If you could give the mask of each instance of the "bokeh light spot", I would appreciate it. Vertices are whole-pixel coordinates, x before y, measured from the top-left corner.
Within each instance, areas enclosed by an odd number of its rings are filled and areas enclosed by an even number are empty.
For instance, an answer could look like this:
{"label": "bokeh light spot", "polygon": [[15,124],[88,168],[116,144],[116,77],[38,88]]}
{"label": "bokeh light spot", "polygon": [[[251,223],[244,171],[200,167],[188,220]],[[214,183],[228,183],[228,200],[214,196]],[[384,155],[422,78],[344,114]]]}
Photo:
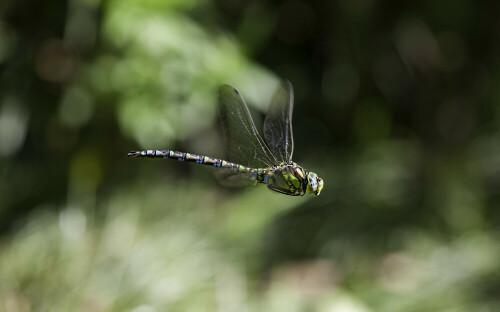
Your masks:
{"label": "bokeh light spot", "polygon": [[78,238],[85,232],[87,220],[86,217],[81,210],[74,208],[67,208],[60,213],[59,218],[59,224],[62,232],[66,237],[70,239],[74,239]]}
{"label": "bokeh light spot", "polygon": [[61,101],[59,108],[59,118],[62,123],[70,127],[79,127],[83,125],[88,122],[92,115],[94,109],[92,101],[87,91],[81,88],[77,87],[72,87],[67,90]]}
{"label": "bokeh light spot", "polygon": [[50,82],[57,83],[61,83],[70,79],[75,67],[75,61],[73,53],[67,48],[61,40],[53,38],[44,41],[39,50],[36,59],[36,71],[40,79]]}
{"label": "bokeh light spot", "polygon": [[22,146],[24,142],[27,130],[28,120],[28,115],[26,111],[18,100],[12,97],[8,97],[1,103],[0,110],[0,156],[6,156],[15,154]]}

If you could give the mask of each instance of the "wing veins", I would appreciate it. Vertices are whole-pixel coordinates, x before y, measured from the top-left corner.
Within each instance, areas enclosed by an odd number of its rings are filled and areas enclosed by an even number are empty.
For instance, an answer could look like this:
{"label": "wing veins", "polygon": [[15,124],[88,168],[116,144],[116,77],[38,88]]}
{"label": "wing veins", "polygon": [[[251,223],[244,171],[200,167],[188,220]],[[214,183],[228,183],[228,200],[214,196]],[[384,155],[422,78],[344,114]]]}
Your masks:
{"label": "wing veins", "polygon": [[278,162],[267,144],[262,138],[256,128],[247,106],[243,99],[237,90],[228,85],[224,85],[219,88],[219,102],[221,119],[226,136],[229,142],[235,144],[228,144],[229,153],[231,158],[238,158],[240,163],[254,167],[271,167]]}

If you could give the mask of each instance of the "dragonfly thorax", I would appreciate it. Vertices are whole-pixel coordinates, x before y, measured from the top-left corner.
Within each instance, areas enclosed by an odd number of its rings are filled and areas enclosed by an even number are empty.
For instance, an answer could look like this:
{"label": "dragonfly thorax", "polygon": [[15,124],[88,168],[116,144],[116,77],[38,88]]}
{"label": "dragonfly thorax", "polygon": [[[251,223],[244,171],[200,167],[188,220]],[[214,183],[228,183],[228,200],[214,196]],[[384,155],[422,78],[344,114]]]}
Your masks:
{"label": "dragonfly thorax", "polygon": [[289,164],[282,163],[270,171],[266,180],[267,186],[271,190],[285,194],[294,196],[303,195],[306,193],[317,195],[319,194],[323,186],[323,181],[314,173],[310,172],[293,162]]}

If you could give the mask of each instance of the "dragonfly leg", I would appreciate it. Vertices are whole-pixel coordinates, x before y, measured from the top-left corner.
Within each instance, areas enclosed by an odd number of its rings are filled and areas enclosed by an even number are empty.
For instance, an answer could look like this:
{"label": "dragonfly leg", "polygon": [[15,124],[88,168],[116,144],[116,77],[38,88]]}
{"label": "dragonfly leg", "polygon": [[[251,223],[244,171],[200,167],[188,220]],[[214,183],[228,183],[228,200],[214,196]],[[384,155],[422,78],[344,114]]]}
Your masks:
{"label": "dragonfly leg", "polygon": [[267,184],[268,189],[284,194],[294,196],[300,195],[293,190],[287,188],[281,187],[277,185]]}

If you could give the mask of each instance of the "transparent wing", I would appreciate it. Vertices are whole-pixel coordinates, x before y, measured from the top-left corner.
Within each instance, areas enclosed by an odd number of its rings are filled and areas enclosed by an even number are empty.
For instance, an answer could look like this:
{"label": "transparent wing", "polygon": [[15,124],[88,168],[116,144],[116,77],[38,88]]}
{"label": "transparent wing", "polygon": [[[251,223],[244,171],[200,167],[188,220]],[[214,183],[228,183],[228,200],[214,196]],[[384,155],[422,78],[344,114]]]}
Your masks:
{"label": "transparent wing", "polygon": [[293,155],[294,146],[292,126],[292,118],[294,98],[293,95],[293,88],[290,82],[286,79],[279,87],[274,95],[267,115],[264,122],[264,137],[273,154],[282,162],[290,163]]}
{"label": "transparent wing", "polygon": [[217,179],[221,185],[228,187],[236,187],[253,186],[257,186],[257,181],[250,178],[250,176],[246,173],[237,173],[230,169],[224,168],[214,168],[214,174]]}
{"label": "transparent wing", "polygon": [[218,95],[220,116],[227,144],[228,153],[231,161],[247,166],[256,168],[269,167],[276,165],[278,163],[271,151],[259,134],[255,126],[248,109],[242,97],[236,89],[228,85],[224,85],[219,88]]}

